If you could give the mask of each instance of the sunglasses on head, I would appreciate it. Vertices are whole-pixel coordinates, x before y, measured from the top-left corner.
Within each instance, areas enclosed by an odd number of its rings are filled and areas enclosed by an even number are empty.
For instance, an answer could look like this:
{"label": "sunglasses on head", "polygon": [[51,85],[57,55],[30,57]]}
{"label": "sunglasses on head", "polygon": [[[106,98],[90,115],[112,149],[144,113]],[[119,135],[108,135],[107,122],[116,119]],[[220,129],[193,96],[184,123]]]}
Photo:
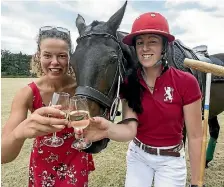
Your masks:
{"label": "sunglasses on head", "polygon": [[48,26],[44,26],[40,28],[39,31],[40,32],[47,31],[52,29],[56,29],[58,31],[63,32],[69,35],[70,35],[70,31],[68,29],[61,27]]}

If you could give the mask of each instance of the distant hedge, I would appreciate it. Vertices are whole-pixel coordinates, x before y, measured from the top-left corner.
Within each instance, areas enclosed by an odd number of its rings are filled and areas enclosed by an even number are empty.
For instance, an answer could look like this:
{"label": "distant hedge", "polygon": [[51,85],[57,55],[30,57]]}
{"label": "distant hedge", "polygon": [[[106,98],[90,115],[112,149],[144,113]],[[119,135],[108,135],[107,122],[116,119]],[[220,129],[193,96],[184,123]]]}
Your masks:
{"label": "distant hedge", "polygon": [[13,53],[8,50],[1,50],[1,76],[4,77],[14,77],[18,78],[23,77],[35,77],[34,75],[30,73],[30,63],[32,56],[32,55],[23,54],[22,52],[18,53]]}

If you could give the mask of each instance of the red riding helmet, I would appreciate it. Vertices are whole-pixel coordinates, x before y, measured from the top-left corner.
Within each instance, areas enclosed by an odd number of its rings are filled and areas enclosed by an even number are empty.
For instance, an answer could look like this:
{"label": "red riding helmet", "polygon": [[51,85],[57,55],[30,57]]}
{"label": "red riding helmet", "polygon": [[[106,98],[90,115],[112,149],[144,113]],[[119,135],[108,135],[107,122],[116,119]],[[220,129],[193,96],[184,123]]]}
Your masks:
{"label": "red riding helmet", "polygon": [[175,37],[169,33],[169,26],[167,20],[161,14],[154,12],[151,12],[140,15],[136,20],[135,20],[133,24],[131,33],[124,37],[122,42],[128,45],[134,45],[133,40],[137,35],[145,34],[149,34],[149,33],[162,35],[168,39],[168,42],[171,42],[175,40]]}

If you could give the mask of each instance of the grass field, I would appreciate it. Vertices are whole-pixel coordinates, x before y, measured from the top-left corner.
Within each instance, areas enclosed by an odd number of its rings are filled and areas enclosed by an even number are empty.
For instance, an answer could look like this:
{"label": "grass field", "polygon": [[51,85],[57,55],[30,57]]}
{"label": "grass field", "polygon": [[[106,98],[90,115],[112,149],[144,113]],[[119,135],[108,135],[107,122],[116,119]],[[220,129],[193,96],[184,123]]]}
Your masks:
{"label": "grass field", "polygon": [[[124,186],[125,172],[126,165],[125,162],[127,147],[128,143],[123,143],[111,142],[106,150],[94,156],[95,163],[96,169],[90,176],[90,187],[120,187]],[[31,148],[32,140],[27,140],[24,145],[17,159],[10,163],[2,165],[1,186],[4,187],[23,187],[27,186],[28,176],[29,155]],[[209,169],[206,169],[206,173],[205,178],[206,187],[224,187],[224,124],[224,113],[219,116],[220,127],[221,125],[220,135],[216,149],[215,157],[211,164]],[[1,122],[3,126],[9,116],[10,108],[12,100],[16,92],[22,87],[26,85],[33,80],[36,80],[33,78],[13,78],[1,78],[2,90],[2,105]],[[187,163],[189,168],[189,162],[187,158]]]}

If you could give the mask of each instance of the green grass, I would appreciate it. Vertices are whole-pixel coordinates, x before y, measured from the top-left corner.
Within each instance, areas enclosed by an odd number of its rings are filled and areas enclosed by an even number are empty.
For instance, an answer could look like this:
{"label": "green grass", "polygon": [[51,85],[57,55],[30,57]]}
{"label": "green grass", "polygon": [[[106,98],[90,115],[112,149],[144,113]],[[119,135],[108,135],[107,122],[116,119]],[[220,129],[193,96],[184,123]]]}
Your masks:
{"label": "green grass", "polygon": [[[107,149],[98,154],[94,155],[96,170],[90,174],[90,178],[89,187],[120,187],[124,186],[125,175],[126,165],[126,154],[128,143],[120,143],[112,141],[108,145]],[[32,140],[26,140],[26,141],[17,159],[12,162],[7,164],[2,164],[2,174],[1,187],[23,187],[27,186],[28,180],[28,174],[29,156],[31,149]],[[206,170],[206,187],[224,187],[224,180],[223,176],[224,172],[224,131],[223,127],[224,121],[224,114],[221,114],[219,117],[221,127],[220,131],[220,135],[217,146],[216,151],[215,157],[209,169]],[[22,87],[26,85],[36,78],[2,78],[2,90],[1,94],[2,98],[2,117],[1,121],[3,126],[9,116],[10,109],[12,100],[16,92]],[[187,163],[189,168],[189,162],[187,157]],[[188,173],[188,180],[189,178],[189,171]]]}

